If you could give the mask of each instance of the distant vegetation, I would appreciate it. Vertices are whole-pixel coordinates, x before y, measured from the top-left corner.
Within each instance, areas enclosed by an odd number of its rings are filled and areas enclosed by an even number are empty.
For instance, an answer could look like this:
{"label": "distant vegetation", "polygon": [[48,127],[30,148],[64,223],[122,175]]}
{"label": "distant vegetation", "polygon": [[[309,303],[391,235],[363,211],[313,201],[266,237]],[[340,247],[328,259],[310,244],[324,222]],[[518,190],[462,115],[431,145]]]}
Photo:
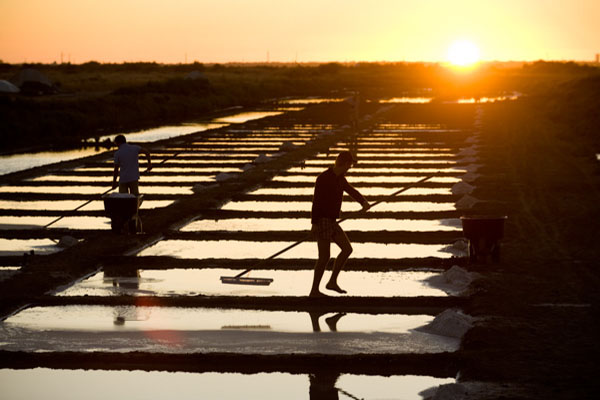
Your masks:
{"label": "distant vegetation", "polygon": [[[54,84],[54,94],[41,96],[0,95],[0,151],[7,151],[35,146],[54,147],[74,146],[82,140],[121,130],[135,129],[168,123],[182,122],[202,118],[217,110],[233,106],[257,106],[269,99],[293,96],[327,96],[359,90],[364,97],[391,97],[418,93],[426,88],[427,94],[444,100],[465,96],[486,96],[515,91],[529,94],[568,97],[570,102],[577,102],[581,91],[585,97],[584,104],[597,104],[592,88],[597,88],[600,71],[599,67],[567,63],[538,62],[516,66],[507,66],[499,63],[485,65],[472,72],[457,72],[436,64],[413,63],[303,64],[199,64],[165,65],[153,63],[104,64],[90,62],[85,64],[23,65],[0,64],[0,79],[9,80],[24,67],[35,68],[47,76]],[[191,72],[194,79],[185,79]]]}

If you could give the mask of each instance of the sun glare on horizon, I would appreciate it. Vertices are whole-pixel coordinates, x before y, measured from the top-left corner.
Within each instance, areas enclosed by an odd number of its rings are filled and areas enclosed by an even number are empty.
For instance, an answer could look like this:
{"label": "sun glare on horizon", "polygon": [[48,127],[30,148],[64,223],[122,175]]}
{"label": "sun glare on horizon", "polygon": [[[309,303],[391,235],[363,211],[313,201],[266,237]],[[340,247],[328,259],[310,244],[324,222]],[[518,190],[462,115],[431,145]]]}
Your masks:
{"label": "sun glare on horizon", "polygon": [[477,46],[472,42],[468,40],[457,40],[452,43],[448,49],[447,58],[450,63],[454,66],[461,67],[469,67],[475,64],[480,60],[479,55],[479,50]]}

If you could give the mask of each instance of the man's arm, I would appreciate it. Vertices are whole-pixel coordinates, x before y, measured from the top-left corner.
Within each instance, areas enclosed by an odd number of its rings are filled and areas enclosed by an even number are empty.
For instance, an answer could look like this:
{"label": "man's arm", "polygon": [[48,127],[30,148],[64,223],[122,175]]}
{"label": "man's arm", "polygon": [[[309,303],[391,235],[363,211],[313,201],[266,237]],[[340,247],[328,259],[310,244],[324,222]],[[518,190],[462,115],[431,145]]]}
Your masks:
{"label": "man's arm", "polygon": [[114,167],[113,180],[112,187],[113,189],[117,187],[117,179],[119,175],[119,165],[115,165]]}
{"label": "man's arm", "polygon": [[349,194],[352,198],[362,205],[363,209],[362,208],[363,211],[367,210],[370,206],[369,202],[352,186],[345,180],[344,181],[344,191]]}
{"label": "man's arm", "polygon": [[147,161],[147,167],[146,171],[150,171],[152,168],[151,159],[151,155],[148,149],[141,147],[140,150],[141,153],[145,154]]}

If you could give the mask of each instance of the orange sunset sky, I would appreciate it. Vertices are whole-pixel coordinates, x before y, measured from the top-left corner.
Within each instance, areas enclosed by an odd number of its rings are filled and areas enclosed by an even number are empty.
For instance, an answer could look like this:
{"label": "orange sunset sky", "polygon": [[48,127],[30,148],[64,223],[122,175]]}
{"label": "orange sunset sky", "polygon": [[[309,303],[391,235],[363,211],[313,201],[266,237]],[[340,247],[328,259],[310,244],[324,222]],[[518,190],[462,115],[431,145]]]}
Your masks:
{"label": "orange sunset sky", "polygon": [[600,53],[600,0],[298,0],[17,0],[0,0],[0,8],[3,17],[0,26],[0,61],[11,63],[34,62],[120,62],[153,61],[162,63],[203,62],[253,62],[276,61],[280,62],[341,61],[447,61],[449,48],[456,40],[466,40],[478,47],[480,59],[506,61],[513,60],[526,61],[538,59],[592,61],[596,53]]}

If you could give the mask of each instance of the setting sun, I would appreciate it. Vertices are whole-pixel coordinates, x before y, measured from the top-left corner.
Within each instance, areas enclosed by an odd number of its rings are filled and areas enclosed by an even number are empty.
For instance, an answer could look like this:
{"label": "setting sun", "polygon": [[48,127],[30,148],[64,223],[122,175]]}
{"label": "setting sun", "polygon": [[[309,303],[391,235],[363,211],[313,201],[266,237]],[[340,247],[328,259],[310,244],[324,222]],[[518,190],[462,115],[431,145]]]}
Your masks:
{"label": "setting sun", "polygon": [[467,40],[458,40],[454,42],[449,46],[447,57],[449,62],[454,65],[463,67],[470,66],[474,64],[479,61],[479,50],[476,45],[472,42]]}

